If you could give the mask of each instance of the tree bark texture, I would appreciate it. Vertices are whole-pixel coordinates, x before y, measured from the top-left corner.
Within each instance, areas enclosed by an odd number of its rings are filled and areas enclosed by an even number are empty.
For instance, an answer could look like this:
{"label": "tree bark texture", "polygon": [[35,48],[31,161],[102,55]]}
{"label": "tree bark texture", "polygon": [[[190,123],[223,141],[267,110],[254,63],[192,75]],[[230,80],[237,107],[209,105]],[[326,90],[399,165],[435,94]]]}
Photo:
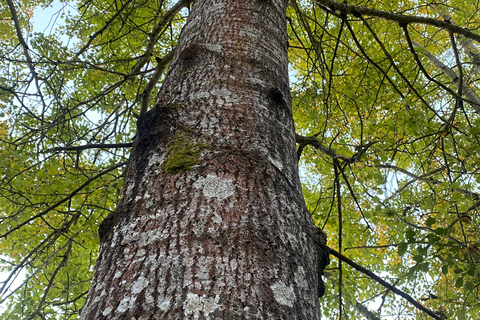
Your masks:
{"label": "tree bark texture", "polygon": [[115,212],[108,216],[100,227],[101,247],[91,288],[80,319],[320,319],[317,288],[319,266],[326,236],[313,225],[304,203],[298,173],[288,79],[286,21],[286,0],[196,0],[188,21],[181,34],[175,56],[154,108],[139,119],[137,136],[126,173],[122,197]]}

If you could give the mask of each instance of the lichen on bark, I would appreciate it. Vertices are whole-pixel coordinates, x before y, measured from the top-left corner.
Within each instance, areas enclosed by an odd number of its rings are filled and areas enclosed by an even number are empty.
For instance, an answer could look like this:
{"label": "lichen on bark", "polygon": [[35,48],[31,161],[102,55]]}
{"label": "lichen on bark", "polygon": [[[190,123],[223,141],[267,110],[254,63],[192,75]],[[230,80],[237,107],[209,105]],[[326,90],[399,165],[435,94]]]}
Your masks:
{"label": "lichen on bark", "polygon": [[254,1],[248,0],[196,0],[178,43],[176,55],[159,92],[155,107],[139,119],[137,139],[133,147],[120,203],[104,237],[91,288],[81,316],[81,320],[160,319],[178,320],[189,319],[251,319],[320,320],[317,285],[319,273],[319,253],[324,248],[326,236],[315,227],[303,199],[298,173],[294,130],[288,81],[286,15],[287,0]]}
{"label": "lichen on bark", "polygon": [[181,133],[177,133],[174,140],[173,140],[168,148],[167,153],[167,159],[163,162],[162,167],[165,173],[173,175],[184,172],[190,169],[194,165],[198,164],[201,153],[205,149],[206,145],[203,143],[194,143],[192,139],[187,133],[183,132]]}

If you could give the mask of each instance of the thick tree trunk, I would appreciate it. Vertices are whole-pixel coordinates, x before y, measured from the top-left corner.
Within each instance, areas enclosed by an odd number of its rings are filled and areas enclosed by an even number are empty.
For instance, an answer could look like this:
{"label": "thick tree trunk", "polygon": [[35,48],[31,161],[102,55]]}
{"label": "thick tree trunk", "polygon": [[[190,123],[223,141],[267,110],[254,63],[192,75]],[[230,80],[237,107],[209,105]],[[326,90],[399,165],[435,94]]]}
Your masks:
{"label": "thick tree trunk", "polygon": [[325,236],[314,227],[304,203],[297,171],[294,132],[288,82],[286,26],[285,22],[286,0],[197,0],[180,38],[175,57],[154,109],[138,120],[138,132],[127,171],[121,200],[116,211],[103,222],[100,229],[101,245],[93,282],[80,319],[319,319],[317,286],[319,255],[325,242]]}

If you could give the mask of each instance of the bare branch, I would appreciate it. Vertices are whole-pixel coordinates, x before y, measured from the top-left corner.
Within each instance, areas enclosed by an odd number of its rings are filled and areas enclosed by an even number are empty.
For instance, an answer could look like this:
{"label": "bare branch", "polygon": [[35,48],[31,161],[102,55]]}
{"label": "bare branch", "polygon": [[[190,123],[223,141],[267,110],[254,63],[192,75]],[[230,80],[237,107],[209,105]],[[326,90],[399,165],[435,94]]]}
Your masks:
{"label": "bare branch", "polygon": [[396,22],[402,25],[409,24],[424,24],[433,26],[453,32],[474,40],[480,42],[480,35],[474,33],[465,28],[457,26],[449,22],[431,18],[419,16],[398,14],[365,7],[350,5],[330,0],[314,0],[315,3],[328,7],[334,11],[339,11],[344,14],[351,14],[355,16],[371,16],[381,18],[387,20]]}
{"label": "bare branch", "polygon": [[[379,168],[391,169],[402,173],[412,178],[416,181],[420,181],[436,185],[439,185],[443,182],[433,179],[427,177],[439,173],[446,169],[443,166],[432,171],[419,176],[412,173],[402,168],[392,165],[381,164],[375,166]],[[476,200],[480,199],[480,195],[478,193],[464,189],[460,188],[454,190],[464,195],[469,196]]]}
{"label": "bare branch", "polygon": [[157,66],[154,72],[141,95],[141,102],[140,117],[148,111],[151,93],[157,83],[167,67],[171,62],[173,58],[175,50],[172,50],[159,61]]}
{"label": "bare branch", "polygon": [[442,71],[455,85],[467,99],[474,109],[476,113],[480,115],[480,97],[468,86],[467,86],[455,72],[455,71],[446,65],[426,49],[418,43],[412,40],[413,47],[421,54],[427,57],[430,62],[436,67]]}
{"label": "bare branch", "polygon": [[35,70],[35,66],[30,55],[29,48],[23,36],[20,24],[16,10],[14,4],[12,0],[6,0],[9,7],[10,11],[15,27],[18,39],[23,49],[24,54],[26,58],[28,67],[29,67],[30,71],[35,82],[36,87],[43,106],[42,115],[42,121],[43,119],[43,114],[45,111],[46,106],[45,101],[40,89],[39,81],[37,73]]}
{"label": "bare branch", "polygon": [[25,40],[23,36],[20,24],[16,10],[14,4],[12,0],[7,0],[7,4],[8,4],[17,35],[17,37],[21,45],[29,67],[32,74],[36,74],[35,71],[34,65],[31,58],[28,45]]}
{"label": "bare branch", "polygon": [[418,309],[426,313],[433,318],[437,320],[444,320],[438,316],[435,312],[427,308],[418,302],[408,294],[402,291],[396,287],[388,283],[380,277],[375,274],[369,270],[359,265],[353,261],[331,248],[330,247],[330,252],[336,257],[340,260],[348,264],[355,269],[363,273],[383,286],[408,301]]}
{"label": "bare branch", "polygon": [[44,152],[50,152],[69,151],[79,151],[89,149],[99,149],[120,148],[130,148],[132,147],[132,143],[120,143],[116,144],[91,144],[79,146],[58,147],[50,149],[45,150]]}
{"label": "bare branch", "polygon": [[323,145],[318,141],[316,136],[302,136],[296,133],[296,142],[302,146],[310,145],[316,149],[327,155],[333,159],[338,159],[342,160],[346,163],[354,163],[359,161],[362,156],[368,149],[371,146],[377,142],[370,142],[360,147],[358,152],[350,158],[346,156],[341,154],[337,154],[334,150]]}
{"label": "bare branch", "polygon": [[357,301],[356,302],[356,303],[353,307],[364,317],[368,320],[380,320],[380,318],[378,317],[364,305],[361,303]]}

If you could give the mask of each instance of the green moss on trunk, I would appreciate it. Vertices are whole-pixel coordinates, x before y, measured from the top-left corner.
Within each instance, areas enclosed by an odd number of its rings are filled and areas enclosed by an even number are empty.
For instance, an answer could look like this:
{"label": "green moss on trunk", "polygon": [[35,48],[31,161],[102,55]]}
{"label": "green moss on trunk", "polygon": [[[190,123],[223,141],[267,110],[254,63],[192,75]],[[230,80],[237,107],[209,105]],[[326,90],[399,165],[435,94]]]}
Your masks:
{"label": "green moss on trunk", "polygon": [[167,152],[168,152],[167,158],[162,165],[162,169],[168,174],[172,174],[172,175],[184,172],[188,170],[193,166],[197,164],[200,157],[201,153],[205,148],[206,145],[203,143],[193,143],[191,138],[185,133],[179,133],[169,147]]}

